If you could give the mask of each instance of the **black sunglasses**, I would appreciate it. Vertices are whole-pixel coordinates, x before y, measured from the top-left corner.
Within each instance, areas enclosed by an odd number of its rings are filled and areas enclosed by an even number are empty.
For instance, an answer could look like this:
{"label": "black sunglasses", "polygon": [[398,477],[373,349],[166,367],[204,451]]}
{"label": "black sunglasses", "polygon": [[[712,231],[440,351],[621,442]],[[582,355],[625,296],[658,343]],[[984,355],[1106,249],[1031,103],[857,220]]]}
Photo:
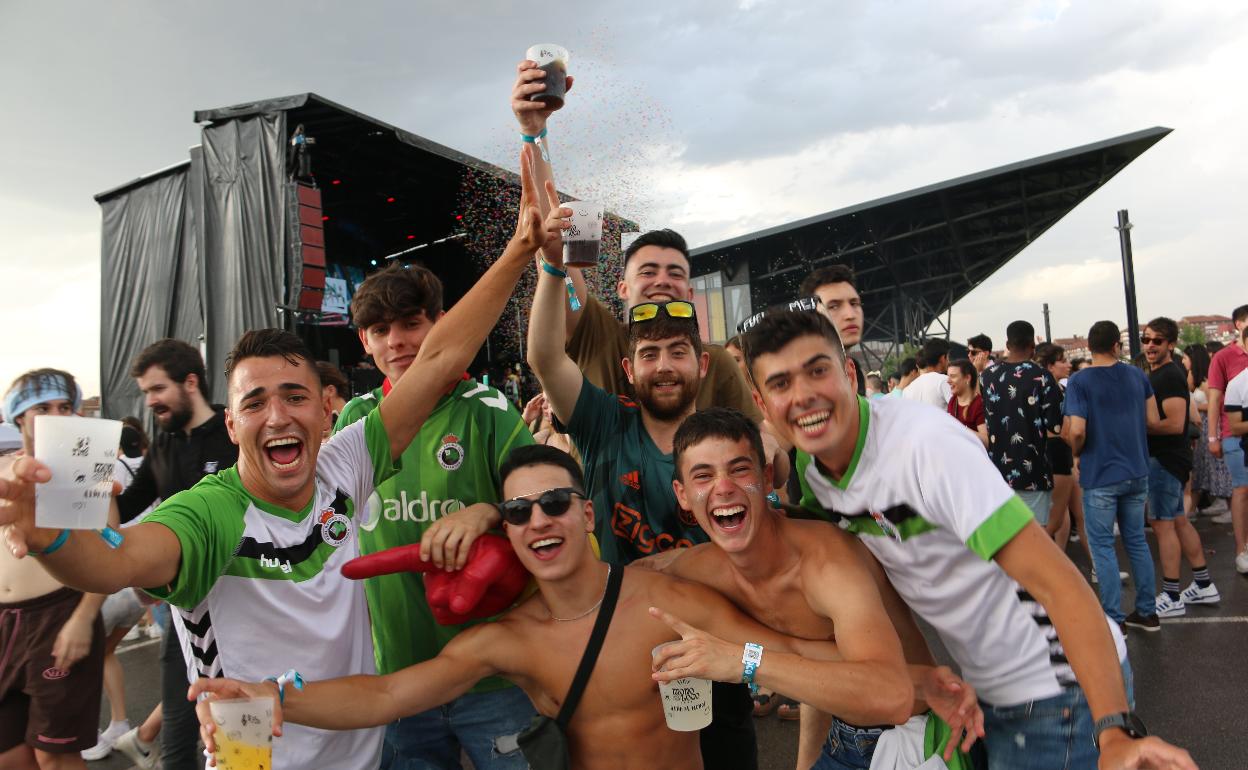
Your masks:
{"label": "black sunglasses", "polygon": [[566,487],[547,490],[543,492],[534,500],[522,498],[514,498],[498,504],[502,520],[514,526],[523,526],[530,521],[534,504],[538,504],[547,516],[561,516],[567,512],[574,496],[586,499],[584,493],[574,488]]}
{"label": "black sunglasses", "polygon": [[748,317],[738,324],[738,333],[745,334],[755,327],[767,316],[782,312],[800,311],[817,313],[823,302],[817,296],[809,296],[795,299],[783,304],[776,305],[763,310]]}
{"label": "black sunglasses", "polygon": [[1140,340],[1141,344],[1146,346],[1152,344],[1159,346],[1165,345],[1169,340],[1163,337],[1153,337],[1151,338],[1146,335],[1141,335]]}

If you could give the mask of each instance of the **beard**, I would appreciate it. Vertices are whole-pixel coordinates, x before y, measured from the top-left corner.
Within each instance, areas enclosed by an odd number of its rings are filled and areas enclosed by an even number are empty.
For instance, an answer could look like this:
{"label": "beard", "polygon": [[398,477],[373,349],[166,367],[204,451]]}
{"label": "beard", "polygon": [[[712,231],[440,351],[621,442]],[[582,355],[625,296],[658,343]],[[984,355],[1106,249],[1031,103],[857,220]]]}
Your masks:
{"label": "beard", "polygon": [[696,400],[700,383],[698,379],[686,379],[678,375],[664,375],[660,379],[672,378],[681,382],[674,399],[667,395],[661,398],[656,396],[653,385],[654,377],[636,382],[635,389],[638,403],[655,418],[664,421],[670,421],[682,416],[690,405]]}
{"label": "beard", "polygon": [[189,398],[184,389],[179,388],[180,397],[177,403],[169,407],[167,411],[156,415],[157,421],[162,429],[168,432],[175,432],[183,429],[189,422],[193,414],[192,406]]}

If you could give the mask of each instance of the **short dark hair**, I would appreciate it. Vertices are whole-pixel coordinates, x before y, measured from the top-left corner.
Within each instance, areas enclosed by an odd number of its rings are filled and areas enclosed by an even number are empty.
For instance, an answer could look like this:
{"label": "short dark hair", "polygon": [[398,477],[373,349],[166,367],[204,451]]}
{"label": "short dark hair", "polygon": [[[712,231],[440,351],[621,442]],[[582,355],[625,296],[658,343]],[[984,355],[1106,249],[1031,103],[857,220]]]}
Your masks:
{"label": "short dark hair", "polygon": [[334,386],[339,396],[345,397],[350,396],[351,392],[347,379],[340,369],[329,362],[323,361],[316,361],[315,364],[320,377],[322,389],[330,386]]}
{"label": "short dark hair", "polygon": [[662,340],[682,336],[688,338],[696,355],[700,356],[703,350],[697,319],[673,318],[661,311],[654,319],[632,323],[628,330],[628,355],[631,360],[634,356],[639,342],[643,340],[650,341]]}
{"label": "short dark hair", "polygon": [[951,348],[949,341],[943,338],[936,337],[925,340],[919,352],[916,356],[916,360],[921,357],[924,362],[923,368],[936,366],[942,356],[948,356]]}
{"label": "short dark hair", "polygon": [[967,359],[960,359],[949,363],[949,368],[956,368],[961,372],[963,376],[968,376],[970,379],[970,386],[973,390],[977,384],[978,374],[973,364]]}
{"label": "short dark hair", "polygon": [[671,229],[665,228],[664,229],[648,231],[637,237],[629,246],[624,254],[623,267],[626,268],[632,257],[642,248],[646,246],[653,246],[674,249],[680,252],[688,265],[690,261],[689,252],[686,241],[683,236]]}
{"label": "short dark hair", "polygon": [[970,337],[967,342],[968,348],[973,347],[977,349],[986,351],[992,353],[993,346],[991,338],[983,333]]}
{"label": "short dark hair", "polygon": [[761,318],[759,322],[742,336],[746,344],[742,350],[752,377],[753,365],[758,356],[778,352],[794,340],[804,336],[814,336],[821,337],[832,343],[836,357],[844,367],[846,354],[838,332],[833,324],[821,313],[805,311],[772,311]]}
{"label": "short dark hair", "polygon": [[1248,318],[1248,303],[1235,308],[1232,313],[1232,320],[1236,323],[1243,321]]}
{"label": "short dark hair", "polygon": [[443,285],[433,272],[419,265],[405,266],[393,261],[386,268],[371,275],[359,286],[351,302],[351,314],[353,322],[358,329],[366,329],[378,323],[386,323],[422,313],[433,322],[443,309]]}
{"label": "short dark hair", "polygon": [[315,358],[305,342],[300,337],[289,331],[273,328],[247,331],[241,336],[227,356],[225,362],[225,374],[228,384],[237,365],[244,360],[250,358],[258,358],[281,357],[294,366],[306,364],[310,368],[316,369]]}
{"label": "short dark hair", "polygon": [[916,358],[912,357],[908,357],[900,360],[898,372],[899,379],[914,373],[918,368]]}
{"label": "short dark hair", "polygon": [[1168,341],[1172,343],[1178,343],[1179,329],[1178,325],[1174,320],[1167,317],[1157,317],[1147,323],[1145,327],[1160,333]]}
{"label": "short dark hair", "polygon": [[1057,363],[1065,354],[1065,349],[1061,346],[1051,342],[1042,342],[1037,345],[1033,356],[1033,360],[1046,369]]}
{"label": "short dark hair", "polygon": [[885,386],[885,382],[883,378],[880,374],[868,374],[865,379],[866,384],[874,388],[878,392],[883,392]]}
{"label": "short dark hair", "polygon": [[172,381],[183,385],[189,375],[193,374],[197,376],[199,390],[207,394],[209,390],[203,358],[197,348],[181,340],[170,338],[166,338],[153,343],[142,350],[134,360],[130,373],[131,378],[142,377],[152,366],[159,366]]}
{"label": "short dark hair", "polygon": [[1194,385],[1198,387],[1207,379],[1210,366],[1210,355],[1204,345],[1198,344],[1191,344],[1182,350],[1191,363],[1190,369]]}
{"label": "short dark hair", "polygon": [[1006,346],[1009,351],[1023,351],[1031,349],[1036,345],[1034,325],[1024,320],[1017,320],[1010,323],[1006,329]]}
{"label": "short dark hair", "polygon": [[1112,321],[1104,320],[1093,324],[1088,333],[1088,346],[1090,351],[1094,353],[1107,354],[1113,353],[1113,345],[1121,343],[1121,336],[1119,328]]}
{"label": "short dark hair", "polygon": [[532,444],[513,448],[498,469],[500,492],[507,478],[514,472],[522,468],[534,466],[553,466],[561,468],[567,472],[572,483],[572,487],[583,494],[585,490],[584,476],[581,467],[571,455],[564,451],[555,447],[538,444]]}
{"label": "short dark hair", "polygon": [[1211,340],[1205,343],[1206,350],[1211,357],[1221,350],[1225,346],[1219,341],[1215,340]]}
{"label": "short dark hair", "polygon": [[816,269],[803,280],[799,290],[800,296],[814,296],[817,289],[825,285],[840,283],[847,283],[857,292],[854,271],[848,265],[840,264],[834,264]]}
{"label": "short dark hair", "polygon": [[734,408],[712,407],[705,410],[697,411],[685,418],[675,433],[673,441],[673,458],[676,479],[683,481],[680,462],[682,454],[692,447],[708,439],[720,438],[732,441],[747,440],[761,468],[766,465],[765,454],[760,433],[756,424]]}

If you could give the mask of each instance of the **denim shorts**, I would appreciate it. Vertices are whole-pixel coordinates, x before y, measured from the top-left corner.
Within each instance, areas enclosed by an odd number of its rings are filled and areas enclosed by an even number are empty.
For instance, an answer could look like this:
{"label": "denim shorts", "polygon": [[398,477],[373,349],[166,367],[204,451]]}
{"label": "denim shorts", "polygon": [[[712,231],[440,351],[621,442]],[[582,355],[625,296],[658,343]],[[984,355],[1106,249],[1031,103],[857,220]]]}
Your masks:
{"label": "denim shorts", "polygon": [[1052,490],[1033,490],[1019,491],[1014,493],[1024,502],[1033,513],[1036,522],[1042,526],[1046,526],[1050,515],[1052,503]]}
{"label": "denim shorts", "polygon": [[865,770],[870,767],[876,744],[886,728],[880,727],[858,728],[834,717],[832,726],[825,741],[818,761],[812,766],[811,770]]}
{"label": "denim shorts", "polygon": [[1163,467],[1156,458],[1149,457],[1148,495],[1148,517],[1153,520],[1170,521],[1184,515],[1183,506],[1183,483]]}
{"label": "denim shorts", "polygon": [[1233,488],[1238,488],[1248,486],[1248,468],[1244,465],[1245,457],[1239,437],[1229,437],[1222,440],[1223,452],[1223,459],[1231,476]]}

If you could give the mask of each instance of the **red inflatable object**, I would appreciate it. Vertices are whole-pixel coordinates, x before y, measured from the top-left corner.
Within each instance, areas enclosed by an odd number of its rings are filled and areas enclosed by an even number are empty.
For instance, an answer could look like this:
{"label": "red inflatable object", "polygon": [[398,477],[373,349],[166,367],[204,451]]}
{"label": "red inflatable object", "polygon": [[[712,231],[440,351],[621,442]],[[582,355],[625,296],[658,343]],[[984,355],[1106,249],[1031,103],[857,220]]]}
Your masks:
{"label": "red inflatable object", "polygon": [[498,535],[484,534],[473,543],[464,570],[448,571],[420,559],[420,544],[396,547],[354,559],[343,565],[342,573],[345,577],[357,580],[382,575],[404,572],[423,573],[426,597],[436,621],[442,625],[455,625],[495,615],[508,608],[519,598],[530,578],[507,539]]}

